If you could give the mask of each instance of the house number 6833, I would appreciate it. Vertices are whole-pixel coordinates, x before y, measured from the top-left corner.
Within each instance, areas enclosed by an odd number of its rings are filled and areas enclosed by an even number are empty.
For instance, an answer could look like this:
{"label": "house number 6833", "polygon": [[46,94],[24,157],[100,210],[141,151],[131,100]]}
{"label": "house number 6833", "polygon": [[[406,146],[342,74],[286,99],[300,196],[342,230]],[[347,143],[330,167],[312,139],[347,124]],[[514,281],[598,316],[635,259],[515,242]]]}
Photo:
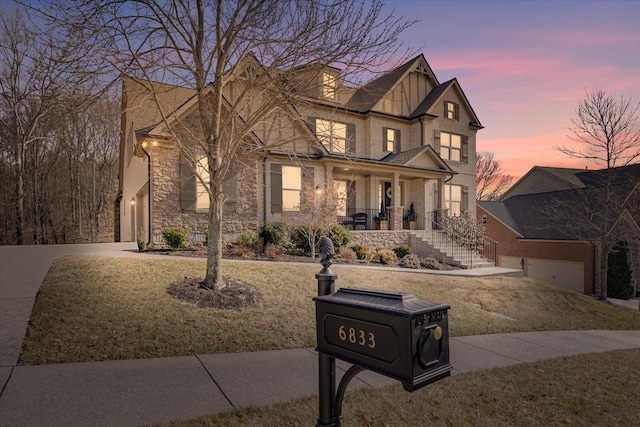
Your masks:
{"label": "house number 6833", "polygon": [[356,329],[352,327],[347,328],[343,325],[339,327],[338,332],[339,339],[342,341],[347,341],[353,344],[357,344],[361,346],[366,346],[372,349],[376,347],[375,334],[361,329]]}

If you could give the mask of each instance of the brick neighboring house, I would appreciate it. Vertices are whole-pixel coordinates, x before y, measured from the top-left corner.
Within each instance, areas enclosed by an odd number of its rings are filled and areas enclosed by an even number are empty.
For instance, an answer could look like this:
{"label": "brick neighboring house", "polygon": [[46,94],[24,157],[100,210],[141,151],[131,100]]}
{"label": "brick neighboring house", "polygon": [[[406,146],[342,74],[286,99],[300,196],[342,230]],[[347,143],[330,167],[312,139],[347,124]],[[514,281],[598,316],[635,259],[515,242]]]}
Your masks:
{"label": "brick neighboring house", "polygon": [[[497,242],[497,266],[523,269],[525,276],[539,279],[560,287],[587,294],[599,294],[600,276],[599,246],[594,243],[593,230],[573,227],[567,216],[554,215],[552,207],[566,205],[566,201],[574,201],[595,214],[602,211],[602,204],[597,197],[591,197],[592,193],[606,178],[607,170],[592,171],[535,166],[506,192],[498,202],[477,202],[477,215],[485,224],[487,235]],[[622,227],[629,232],[629,240],[637,291],[640,291],[640,164],[611,169],[613,188],[618,195],[616,199],[621,206],[620,215],[612,228]]]}
{"label": "brick neighboring house", "polygon": [[[440,83],[422,54],[358,88],[342,85],[339,69],[302,67],[300,73],[317,72],[316,87],[306,88],[304,96],[283,115],[264,125],[256,127],[249,142],[275,148],[237,162],[225,185],[226,200],[222,230],[231,242],[242,231],[258,230],[265,221],[279,221],[297,210],[305,182],[320,188],[334,187],[341,196],[337,217],[345,226],[359,230],[375,229],[374,216],[382,210],[388,211],[390,231],[404,230],[403,218],[412,202],[418,217],[418,229],[429,225],[433,212],[445,210],[456,216],[463,210],[475,211],[475,179],[476,133],[482,126],[457,80]],[[190,229],[196,242],[204,239],[208,221],[208,198],[193,174],[194,162],[189,162],[165,130],[163,118],[189,123],[194,118],[195,90],[158,83],[146,83],[126,76],[123,81],[119,187],[116,241],[135,241],[139,232],[152,245],[162,243],[161,231],[168,226],[184,226]],[[228,94],[232,97],[234,76],[242,73],[234,69],[230,72]],[[278,139],[286,129],[287,143],[278,144]],[[353,214],[361,214],[359,223]]]}

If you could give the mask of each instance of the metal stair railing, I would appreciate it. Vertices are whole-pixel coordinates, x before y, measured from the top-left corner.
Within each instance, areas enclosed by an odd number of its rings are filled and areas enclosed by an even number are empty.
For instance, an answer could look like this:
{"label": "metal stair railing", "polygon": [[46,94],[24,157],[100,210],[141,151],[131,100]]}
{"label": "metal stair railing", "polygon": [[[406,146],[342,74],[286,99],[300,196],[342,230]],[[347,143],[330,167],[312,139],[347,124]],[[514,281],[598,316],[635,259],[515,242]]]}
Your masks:
{"label": "metal stair railing", "polygon": [[[497,255],[497,242],[480,233],[473,227],[466,228],[464,234],[443,225],[438,219],[437,212],[433,212],[426,216],[424,221],[426,238],[429,239],[433,246],[437,248],[464,266],[468,266],[468,268],[473,268],[474,263],[484,263],[486,259],[495,264]],[[484,259],[478,260],[479,256]]]}

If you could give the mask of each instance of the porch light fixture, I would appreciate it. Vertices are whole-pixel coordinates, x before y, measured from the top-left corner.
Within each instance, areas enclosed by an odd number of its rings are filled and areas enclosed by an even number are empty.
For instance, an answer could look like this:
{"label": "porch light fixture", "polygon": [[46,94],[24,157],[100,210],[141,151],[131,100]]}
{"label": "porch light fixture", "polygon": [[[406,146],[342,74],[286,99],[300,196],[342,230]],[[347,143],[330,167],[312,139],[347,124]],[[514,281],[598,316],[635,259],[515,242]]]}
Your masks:
{"label": "porch light fixture", "polygon": [[130,201],[130,203],[133,207],[135,204],[135,199],[133,196]]}

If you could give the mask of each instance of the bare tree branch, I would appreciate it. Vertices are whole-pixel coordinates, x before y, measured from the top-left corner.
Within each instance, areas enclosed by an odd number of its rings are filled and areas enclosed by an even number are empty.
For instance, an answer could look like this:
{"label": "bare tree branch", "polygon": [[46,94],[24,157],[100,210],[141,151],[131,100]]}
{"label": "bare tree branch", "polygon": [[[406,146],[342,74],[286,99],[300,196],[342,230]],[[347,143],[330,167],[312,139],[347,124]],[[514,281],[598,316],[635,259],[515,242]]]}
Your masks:
{"label": "bare tree branch", "polygon": [[569,157],[590,160],[606,168],[629,165],[640,159],[640,130],[638,126],[638,115],[640,108],[640,102],[635,103],[630,99],[625,99],[622,94],[618,99],[600,89],[596,89],[591,92],[586,93],[576,110],[576,117],[572,119],[571,134],[569,138],[578,143],[578,147],[559,146],[554,148]]}
{"label": "bare tree branch", "polygon": [[502,173],[500,161],[495,159],[493,153],[485,153],[479,152],[476,158],[476,199],[480,201],[491,201],[498,200],[503,193],[508,189],[514,177]]}

